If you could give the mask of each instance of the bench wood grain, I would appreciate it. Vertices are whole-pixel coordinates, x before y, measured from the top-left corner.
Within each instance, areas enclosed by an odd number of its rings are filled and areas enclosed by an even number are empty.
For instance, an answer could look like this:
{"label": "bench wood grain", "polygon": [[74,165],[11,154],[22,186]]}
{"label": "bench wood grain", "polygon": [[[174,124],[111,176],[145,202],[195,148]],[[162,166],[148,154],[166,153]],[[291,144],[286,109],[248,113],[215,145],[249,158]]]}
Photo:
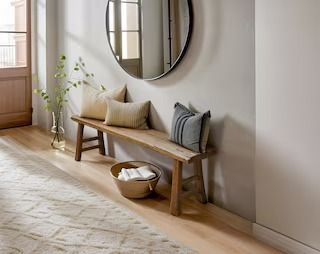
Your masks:
{"label": "bench wood grain", "polygon": [[[84,118],[77,116],[72,116],[71,119],[78,123],[78,128],[76,154],[75,159],[80,162],[82,152],[89,150],[98,148],[101,155],[105,155],[105,148],[103,138],[103,133],[106,133],[132,143],[148,148],[174,160],[173,171],[170,210],[171,214],[178,216],[181,212],[180,202],[183,182],[182,175],[182,171],[183,163],[189,164],[193,162],[195,175],[193,179],[195,183],[197,191],[200,197],[200,200],[203,204],[207,202],[204,186],[202,170],[202,160],[206,158],[211,154],[215,153],[215,149],[211,147],[208,148],[206,153],[200,153],[194,152],[170,141],[167,134],[153,129],[143,130],[131,129],[111,126],[107,126],[101,121],[92,119]],[[83,137],[83,133],[84,125],[96,129],[98,132],[98,136],[93,138],[85,139]],[[98,140],[98,145],[90,147],[83,147],[83,144],[89,140]]]}

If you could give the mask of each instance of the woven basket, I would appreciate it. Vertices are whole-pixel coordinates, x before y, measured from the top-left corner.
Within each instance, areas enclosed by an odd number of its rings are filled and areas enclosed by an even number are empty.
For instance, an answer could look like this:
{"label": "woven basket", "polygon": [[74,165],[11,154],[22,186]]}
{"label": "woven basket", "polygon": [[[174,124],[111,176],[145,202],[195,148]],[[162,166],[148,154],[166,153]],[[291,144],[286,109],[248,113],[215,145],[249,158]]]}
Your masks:
{"label": "woven basket", "polygon": [[[112,166],[110,170],[110,173],[121,194],[128,198],[144,198],[151,194],[154,190],[161,176],[161,172],[160,168],[152,164],[146,162],[138,161],[131,161],[127,162],[118,163]],[[152,171],[158,176],[153,179],[144,181],[132,181],[128,182],[124,181],[118,179],[118,176],[122,168],[135,168],[143,166],[149,166]]]}

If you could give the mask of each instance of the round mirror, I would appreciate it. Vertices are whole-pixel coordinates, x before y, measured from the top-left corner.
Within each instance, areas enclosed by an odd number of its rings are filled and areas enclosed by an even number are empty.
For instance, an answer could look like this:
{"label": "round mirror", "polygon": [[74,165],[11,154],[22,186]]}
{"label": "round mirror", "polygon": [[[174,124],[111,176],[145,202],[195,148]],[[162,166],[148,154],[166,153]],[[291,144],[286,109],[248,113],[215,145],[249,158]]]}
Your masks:
{"label": "round mirror", "polygon": [[109,44],[117,61],[126,72],[135,77],[146,80],[152,80],[160,78],[170,72],[181,60],[187,48],[191,36],[192,28],[192,11],[191,0],[109,0],[106,15],[106,26]]}

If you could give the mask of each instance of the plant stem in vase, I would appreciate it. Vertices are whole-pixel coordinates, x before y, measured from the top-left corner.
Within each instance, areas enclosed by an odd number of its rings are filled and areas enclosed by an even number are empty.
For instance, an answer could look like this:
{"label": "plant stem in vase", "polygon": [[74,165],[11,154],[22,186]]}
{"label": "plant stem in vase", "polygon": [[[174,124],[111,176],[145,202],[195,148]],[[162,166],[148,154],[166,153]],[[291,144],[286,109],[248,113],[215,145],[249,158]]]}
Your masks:
{"label": "plant stem in vase", "polygon": [[63,114],[61,111],[58,113],[52,112],[52,115],[53,125],[51,129],[53,136],[52,140],[51,145],[54,149],[63,150],[65,149],[65,144],[66,144],[64,136],[63,119]]}
{"label": "plant stem in vase", "polygon": [[[45,102],[45,110],[52,112],[52,118],[53,122],[52,126],[51,131],[53,135],[51,145],[54,149],[65,150],[65,143],[64,134],[65,132],[63,124],[63,115],[62,113],[65,106],[68,102],[68,95],[72,88],[77,88],[83,84],[89,84],[84,78],[90,78],[94,77],[94,74],[90,74],[85,70],[85,66],[86,66],[81,57],[75,63],[69,75],[66,70],[66,55],[61,55],[57,63],[56,67],[57,71],[54,76],[56,80],[52,94],[49,94],[46,89],[38,88],[34,89],[34,93],[38,94]],[[82,77],[81,79],[77,78],[72,75],[80,72]]]}

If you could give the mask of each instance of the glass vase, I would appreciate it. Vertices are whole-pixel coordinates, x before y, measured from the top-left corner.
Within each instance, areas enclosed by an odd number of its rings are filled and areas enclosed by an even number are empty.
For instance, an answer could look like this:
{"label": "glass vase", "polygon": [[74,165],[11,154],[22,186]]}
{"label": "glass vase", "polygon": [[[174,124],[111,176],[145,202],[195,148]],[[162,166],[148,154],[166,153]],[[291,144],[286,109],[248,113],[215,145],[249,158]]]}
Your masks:
{"label": "glass vase", "polygon": [[64,137],[65,131],[63,127],[63,114],[62,112],[56,113],[57,112],[52,112],[52,123],[53,125],[51,129],[52,136],[52,140],[51,145],[54,149],[63,150],[65,149],[66,142]]}

